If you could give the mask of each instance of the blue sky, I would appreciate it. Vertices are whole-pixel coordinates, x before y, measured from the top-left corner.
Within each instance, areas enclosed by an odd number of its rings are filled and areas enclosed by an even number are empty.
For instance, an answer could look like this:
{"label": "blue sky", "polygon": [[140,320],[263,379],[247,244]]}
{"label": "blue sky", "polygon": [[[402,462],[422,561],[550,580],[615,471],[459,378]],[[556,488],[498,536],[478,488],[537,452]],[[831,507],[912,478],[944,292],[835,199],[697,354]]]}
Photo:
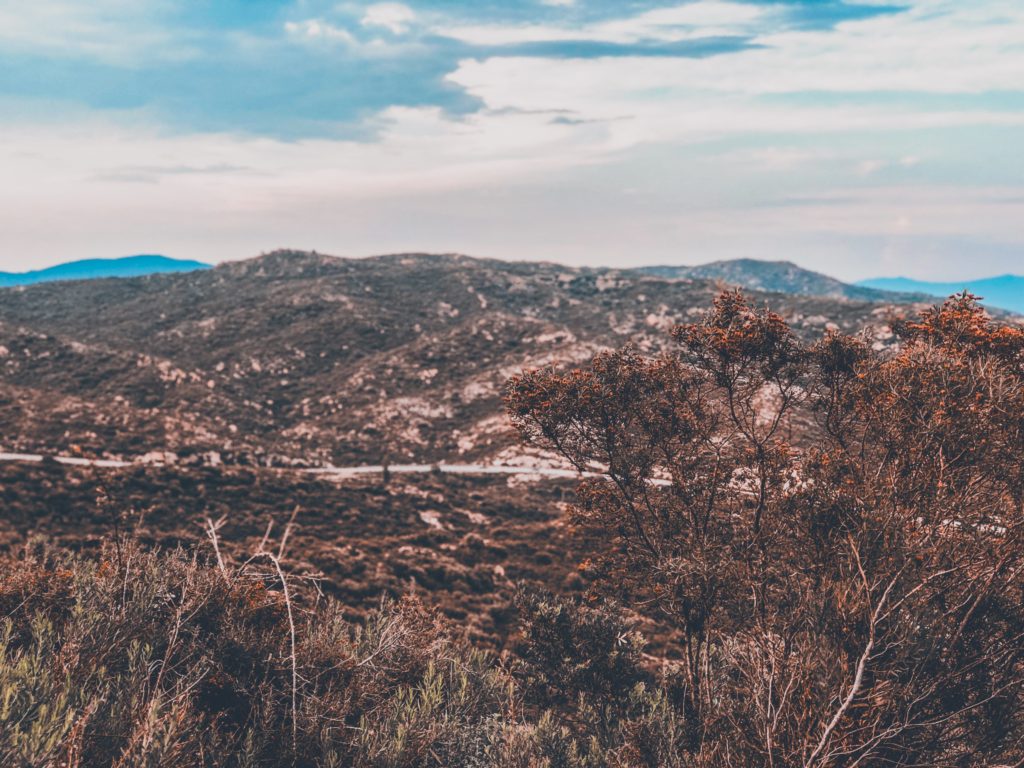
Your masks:
{"label": "blue sky", "polygon": [[694,263],[733,257],[785,258],[850,279],[889,273],[948,280],[1024,269],[1024,6],[1017,0],[783,1],[442,0],[399,2],[242,0],[0,0],[0,269],[29,269],[68,259],[152,252],[219,262],[287,245],[350,256],[419,249],[584,264]]}

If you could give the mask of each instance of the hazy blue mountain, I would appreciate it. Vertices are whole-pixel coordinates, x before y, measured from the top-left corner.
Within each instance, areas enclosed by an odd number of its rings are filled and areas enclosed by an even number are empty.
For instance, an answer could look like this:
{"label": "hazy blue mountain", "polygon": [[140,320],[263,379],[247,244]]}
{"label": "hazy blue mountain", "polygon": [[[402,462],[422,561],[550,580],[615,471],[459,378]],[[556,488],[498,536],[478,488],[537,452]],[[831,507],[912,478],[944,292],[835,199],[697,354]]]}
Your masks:
{"label": "hazy blue mountain", "polygon": [[68,262],[43,269],[18,273],[0,272],[0,287],[15,286],[62,280],[81,280],[112,277],[136,277],[150,274],[188,272],[210,268],[210,265],[196,261],[175,259],[158,255],[138,255],[121,258],[107,259],[93,259]]}
{"label": "hazy blue mountain", "polygon": [[985,304],[1024,314],[1024,276],[1008,274],[990,278],[957,282],[931,282],[902,277],[886,278],[877,278],[861,281],[856,285],[875,289],[895,291],[923,293],[939,297],[945,297],[966,289],[972,293],[983,298]]}

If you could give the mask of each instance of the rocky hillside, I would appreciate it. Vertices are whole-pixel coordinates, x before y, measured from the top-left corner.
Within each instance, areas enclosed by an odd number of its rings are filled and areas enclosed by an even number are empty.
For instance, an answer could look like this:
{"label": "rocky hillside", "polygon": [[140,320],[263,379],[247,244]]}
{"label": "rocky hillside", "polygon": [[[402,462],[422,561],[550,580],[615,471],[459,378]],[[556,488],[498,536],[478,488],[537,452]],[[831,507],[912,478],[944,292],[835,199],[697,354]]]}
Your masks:
{"label": "rocky hillside", "polygon": [[[307,464],[377,462],[380,458],[461,461],[522,460],[502,413],[501,392],[506,378],[525,367],[581,363],[600,349],[629,342],[652,352],[668,342],[668,327],[704,312],[721,286],[717,281],[696,278],[668,279],[636,272],[571,268],[552,264],[498,262],[451,255],[398,255],[361,259],[339,259],[311,253],[278,252],[193,273],[27,286],[0,290],[0,420],[5,438],[1,449],[205,463]],[[755,300],[769,303],[809,336],[832,324],[850,332],[874,323],[878,343],[887,343],[886,319],[894,305],[816,296],[788,296],[754,292]]]}

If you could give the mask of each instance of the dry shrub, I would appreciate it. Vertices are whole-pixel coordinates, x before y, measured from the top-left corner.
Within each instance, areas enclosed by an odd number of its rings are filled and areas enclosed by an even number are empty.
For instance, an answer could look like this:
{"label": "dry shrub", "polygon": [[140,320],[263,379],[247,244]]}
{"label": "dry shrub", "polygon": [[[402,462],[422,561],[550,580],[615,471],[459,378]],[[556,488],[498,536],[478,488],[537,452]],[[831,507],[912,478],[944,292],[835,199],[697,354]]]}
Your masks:
{"label": "dry shrub", "polygon": [[7,563],[0,581],[0,599],[5,615],[0,636],[0,764],[15,766],[373,765],[400,766],[451,764],[445,759],[475,740],[464,738],[466,729],[483,731],[504,720],[512,704],[508,678],[482,655],[456,641],[435,614],[412,599],[384,606],[364,628],[344,623],[336,605],[296,614],[297,706],[293,714],[290,637],[284,596],[272,573],[260,577],[252,568],[223,570],[186,552],[154,553],[127,542],[122,545],[120,565],[113,546],[104,547],[98,562],[67,554],[34,553]]}
{"label": "dry shrub", "polygon": [[[0,766],[317,766],[541,768],[660,764],[656,762],[618,762],[616,756],[625,743],[652,741],[652,711],[664,730],[656,696],[648,694],[639,665],[640,638],[630,634],[623,645],[624,623],[608,608],[587,608],[546,595],[523,596],[525,660],[506,669],[496,659],[469,646],[439,614],[411,597],[382,605],[363,626],[347,623],[338,604],[313,602],[314,593],[285,575],[290,602],[276,568],[263,570],[181,550],[160,553],[125,539],[91,558],[34,547],[4,563],[0,584],[5,617],[0,628]],[[569,698],[552,695],[551,685],[567,687]],[[293,664],[290,612],[295,624]],[[525,702],[520,687],[533,692]]]}
{"label": "dry shrub", "polygon": [[588,371],[528,371],[508,385],[508,409],[526,439],[559,452],[583,471],[603,466],[608,474],[582,483],[574,522],[609,543],[603,558],[590,568],[604,593],[656,608],[677,633],[682,670],[679,688],[684,763],[697,766],[1020,765],[1024,752],[1024,330],[995,325],[966,293],[897,328],[902,337],[896,352],[878,352],[861,339],[831,333],[814,346],[801,343],[778,315],[750,307],[738,293],[726,293],[703,322],[676,327],[677,352],[650,360],[629,349],[597,356]]}
{"label": "dry shrub", "polygon": [[[214,554],[147,551],[129,539],[106,545],[93,559],[32,547],[0,569],[0,766],[253,766],[539,768],[723,768],[734,766],[992,766],[1024,763],[1024,331],[994,325],[966,294],[898,329],[903,340],[895,352],[877,352],[861,339],[831,334],[810,347],[798,341],[780,318],[726,293],[703,322],[676,328],[677,353],[651,360],[631,350],[602,354],[584,372],[528,372],[509,384],[508,408],[527,439],[559,451],[582,470],[607,469],[581,485],[574,520],[582,533],[607,544],[603,556],[585,566],[597,589],[586,604],[543,593],[521,593],[518,657],[499,660],[473,649],[450,624],[413,598],[386,604],[359,627],[342,620],[340,606],[319,601],[266,550],[242,565],[223,559],[210,523]],[[672,631],[668,658],[652,660],[620,611],[601,594],[637,610],[656,612]],[[466,556],[479,556],[479,542],[465,541]]]}

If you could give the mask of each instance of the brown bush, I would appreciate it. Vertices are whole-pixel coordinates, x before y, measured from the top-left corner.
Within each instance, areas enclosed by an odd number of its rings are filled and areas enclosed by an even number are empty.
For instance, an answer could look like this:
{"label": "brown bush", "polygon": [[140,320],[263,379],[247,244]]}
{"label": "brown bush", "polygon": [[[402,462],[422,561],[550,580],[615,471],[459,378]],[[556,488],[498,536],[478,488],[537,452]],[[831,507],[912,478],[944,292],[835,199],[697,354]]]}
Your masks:
{"label": "brown bush", "polygon": [[678,631],[682,659],[679,710],[687,766],[993,765],[1024,760],[1024,611],[1022,607],[1024,456],[1024,331],[994,325],[966,293],[898,328],[902,343],[895,353],[876,352],[861,339],[831,333],[815,345],[802,344],[777,315],[749,307],[738,293],[726,293],[703,322],[674,328],[677,352],[651,360],[628,349],[599,355],[585,372],[533,371],[518,377],[508,387],[508,409],[527,440],[555,449],[581,470],[600,468],[607,474],[582,483],[574,522],[608,539],[605,557],[591,566],[607,594],[656,607]]}

